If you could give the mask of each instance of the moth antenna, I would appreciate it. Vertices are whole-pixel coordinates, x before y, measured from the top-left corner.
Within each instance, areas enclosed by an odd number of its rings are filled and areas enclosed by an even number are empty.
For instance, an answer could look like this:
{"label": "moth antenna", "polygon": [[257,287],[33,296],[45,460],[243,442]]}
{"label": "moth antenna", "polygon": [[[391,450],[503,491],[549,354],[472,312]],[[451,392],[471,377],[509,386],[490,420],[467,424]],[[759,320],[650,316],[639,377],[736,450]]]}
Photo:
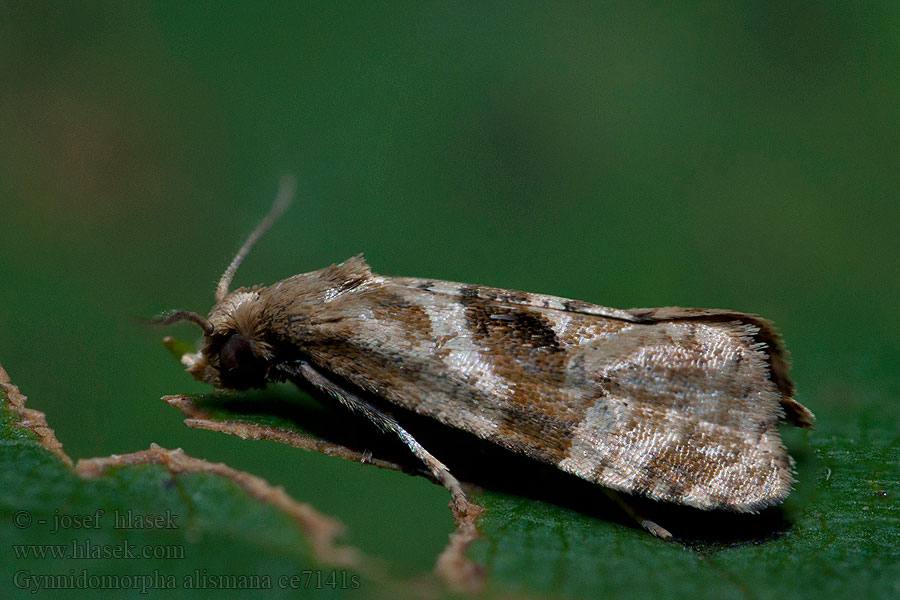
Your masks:
{"label": "moth antenna", "polygon": [[248,237],[223,274],[218,283],[215,294],[216,301],[221,302],[229,292],[229,289],[238,268],[251,249],[258,240],[283,214],[290,204],[296,191],[297,183],[296,178],[290,174],[285,174],[280,181],[279,189],[276,199],[269,212],[256,228]]}
{"label": "moth antenna", "polygon": [[155,325],[170,325],[177,322],[184,321],[190,321],[200,326],[206,335],[211,335],[214,331],[214,326],[204,317],[198,313],[182,310],[173,312],[167,315],[163,315],[149,320],[148,323]]}

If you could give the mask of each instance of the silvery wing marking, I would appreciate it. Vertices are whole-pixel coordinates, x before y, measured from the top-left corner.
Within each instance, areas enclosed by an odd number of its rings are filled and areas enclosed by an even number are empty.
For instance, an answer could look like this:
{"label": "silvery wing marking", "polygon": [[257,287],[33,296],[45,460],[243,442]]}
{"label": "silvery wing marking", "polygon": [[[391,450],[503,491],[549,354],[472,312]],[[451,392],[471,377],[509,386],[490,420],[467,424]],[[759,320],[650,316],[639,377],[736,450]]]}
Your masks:
{"label": "silvery wing marking", "polygon": [[357,256],[339,265],[295,276],[268,287],[241,288],[227,295],[210,313],[209,321],[216,332],[237,332],[240,345],[208,335],[205,348],[185,360],[195,377],[225,388],[223,363],[254,358],[266,379],[285,377],[300,360],[364,393],[431,417],[593,482],[618,490],[706,509],[754,511],[781,501],[792,488],[792,464],[776,427],[785,417],[797,425],[810,426],[814,416],[795,400],[781,341],[769,321],[733,311],[671,308],[620,310],[549,296],[432,280],[378,276]]}

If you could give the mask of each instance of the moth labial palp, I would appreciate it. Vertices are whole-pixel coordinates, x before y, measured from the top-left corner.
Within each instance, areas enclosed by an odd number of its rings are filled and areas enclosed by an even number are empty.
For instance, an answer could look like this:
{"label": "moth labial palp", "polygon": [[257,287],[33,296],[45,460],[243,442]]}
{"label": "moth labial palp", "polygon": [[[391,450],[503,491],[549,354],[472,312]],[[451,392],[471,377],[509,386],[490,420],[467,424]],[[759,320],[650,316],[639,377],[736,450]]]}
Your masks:
{"label": "moth labial palp", "polygon": [[[185,320],[198,324],[205,334],[198,350],[181,358],[193,377],[219,388],[244,389],[286,379],[329,395],[382,430],[397,436],[449,491],[456,507],[466,504],[462,488],[450,471],[386,411],[393,406],[427,417],[616,492],[619,502],[625,493],[710,511],[755,512],[783,501],[793,487],[793,464],[777,429],[781,421],[811,428],[813,413],[794,399],[787,355],[775,326],[758,316],[730,310],[669,307],[621,310],[552,296],[435,280],[384,276],[373,273],[360,255],[317,271],[295,275],[270,286],[230,288],[236,270],[255,242],[286,208],[296,183],[286,176],[273,209],[242,246],[216,286],[216,302],[207,317],[182,310],[159,322]],[[666,538],[666,530],[630,511],[651,533]]]}

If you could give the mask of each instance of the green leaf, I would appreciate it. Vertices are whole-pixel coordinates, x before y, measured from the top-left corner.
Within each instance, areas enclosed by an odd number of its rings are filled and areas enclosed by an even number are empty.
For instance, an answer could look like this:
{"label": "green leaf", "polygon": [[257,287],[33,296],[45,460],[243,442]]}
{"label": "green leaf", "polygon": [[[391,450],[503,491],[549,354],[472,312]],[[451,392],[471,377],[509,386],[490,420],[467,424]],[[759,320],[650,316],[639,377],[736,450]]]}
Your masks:
{"label": "green leaf", "polygon": [[[852,587],[868,598],[894,598],[900,584],[900,513],[898,509],[900,453],[895,435],[875,429],[863,439],[790,435],[804,485],[773,515],[749,516],[730,522],[744,533],[719,532],[718,539],[690,540],[690,527],[702,527],[706,514],[695,514],[672,528],[680,533],[680,543],[663,543],[627,522],[613,507],[572,507],[556,498],[477,489],[469,495],[486,509],[477,522],[481,537],[473,542],[467,555],[485,570],[483,597],[503,597],[519,593],[533,597],[570,597],[815,598],[824,594],[841,595]],[[318,586],[319,594],[343,596],[342,581],[376,594],[416,594],[423,589],[407,582],[384,585],[384,579],[361,577],[360,572],[324,562],[303,527],[286,510],[249,493],[236,472],[187,472],[152,459],[172,455],[157,448],[135,457],[82,460],[74,471],[60,450],[55,454],[40,413],[11,405],[5,389],[0,410],[1,466],[0,515],[6,547],[2,578],[27,590],[54,584],[61,595],[82,596],[85,586],[176,587],[221,585],[271,585],[270,593],[290,594],[277,586],[293,575],[295,586]],[[256,436],[277,439],[276,430],[321,442],[314,450],[340,454],[340,445],[311,435],[339,436],[313,405],[294,405],[311,428],[300,427],[284,403],[260,404],[260,398],[218,395],[168,398],[189,415],[189,425],[233,433],[258,431]],[[145,548],[164,554],[156,558],[41,559],[36,552],[138,552]],[[174,528],[116,528],[116,522],[133,525],[137,515],[161,515]],[[416,471],[408,463],[369,456],[365,459],[384,467]],[[258,577],[225,580],[225,575]],[[350,452],[344,458],[361,460]]]}
{"label": "green leaf", "polygon": [[224,587],[234,588],[233,597],[245,597],[247,588],[259,588],[276,597],[290,597],[313,592],[324,597],[342,597],[358,588],[378,589],[371,579],[360,580],[366,564],[354,549],[336,546],[333,539],[341,525],[298,502],[256,477],[155,446],[141,453],[80,461],[73,469],[40,412],[24,408],[24,398],[5,379],[5,373],[0,369],[0,530],[4,541],[0,579],[4,588],[31,592],[52,587],[54,597],[119,597],[124,589],[155,594],[155,590],[191,590],[220,598]]}

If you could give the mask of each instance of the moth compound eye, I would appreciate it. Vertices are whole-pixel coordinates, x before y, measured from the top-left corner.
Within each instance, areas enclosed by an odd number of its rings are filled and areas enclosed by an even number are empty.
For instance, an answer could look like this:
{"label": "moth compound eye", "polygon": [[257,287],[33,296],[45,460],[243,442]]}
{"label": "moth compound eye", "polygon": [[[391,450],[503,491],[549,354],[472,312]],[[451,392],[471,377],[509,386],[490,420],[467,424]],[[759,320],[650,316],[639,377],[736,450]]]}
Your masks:
{"label": "moth compound eye", "polygon": [[253,353],[250,341],[239,334],[233,334],[225,343],[219,352],[219,356],[221,364],[224,368],[230,371],[237,371],[241,366],[253,361]]}
{"label": "moth compound eye", "polygon": [[264,384],[267,365],[266,360],[255,353],[253,347],[253,342],[240,334],[235,333],[226,340],[219,351],[220,373],[223,384],[227,387],[238,389],[244,389],[248,387],[260,387]]}

